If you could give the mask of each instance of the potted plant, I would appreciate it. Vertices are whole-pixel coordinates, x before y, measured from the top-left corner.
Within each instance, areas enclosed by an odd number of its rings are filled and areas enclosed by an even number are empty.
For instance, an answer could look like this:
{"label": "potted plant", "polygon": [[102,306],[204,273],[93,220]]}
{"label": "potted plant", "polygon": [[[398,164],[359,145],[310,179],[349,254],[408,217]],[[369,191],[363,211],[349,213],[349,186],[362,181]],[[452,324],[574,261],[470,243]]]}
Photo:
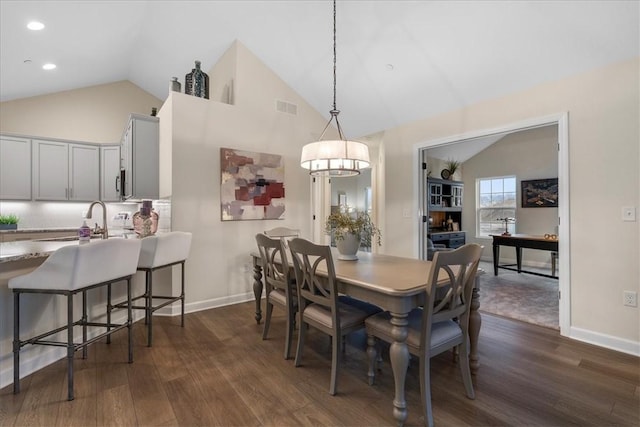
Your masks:
{"label": "potted plant", "polygon": [[357,260],[356,253],[362,243],[366,247],[370,247],[375,237],[377,245],[381,245],[381,233],[379,229],[372,221],[370,216],[367,212],[357,211],[352,213],[339,211],[331,213],[327,218],[325,225],[325,233],[334,236],[337,248],[340,253],[338,259],[347,260]]}
{"label": "potted plant", "polygon": [[0,230],[13,230],[17,229],[17,225],[19,221],[19,219],[16,215],[12,214],[8,214],[10,215],[0,215]]}
{"label": "potted plant", "polygon": [[447,179],[453,179],[453,176],[456,171],[456,170],[460,168],[461,164],[460,162],[449,158],[445,164],[446,169],[449,171],[449,178]]}

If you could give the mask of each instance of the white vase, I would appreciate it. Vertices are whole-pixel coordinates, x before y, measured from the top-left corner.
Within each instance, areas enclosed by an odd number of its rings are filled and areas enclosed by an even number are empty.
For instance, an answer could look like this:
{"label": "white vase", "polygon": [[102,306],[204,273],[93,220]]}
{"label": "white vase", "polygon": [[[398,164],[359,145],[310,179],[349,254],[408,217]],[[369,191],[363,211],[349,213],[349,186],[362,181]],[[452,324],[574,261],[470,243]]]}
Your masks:
{"label": "white vase", "polygon": [[357,252],[360,246],[360,236],[355,234],[349,233],[345,233],[342,239],[336,239],[336,246],[339,253],[338,260],[357,260]]}

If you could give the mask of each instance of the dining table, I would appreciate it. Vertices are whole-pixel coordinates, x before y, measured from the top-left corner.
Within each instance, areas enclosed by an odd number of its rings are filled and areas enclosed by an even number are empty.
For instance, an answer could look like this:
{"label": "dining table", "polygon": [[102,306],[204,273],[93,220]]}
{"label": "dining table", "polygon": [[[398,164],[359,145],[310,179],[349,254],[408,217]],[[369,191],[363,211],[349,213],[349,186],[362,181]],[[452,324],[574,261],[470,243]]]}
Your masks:
{"label": "dining table", "polygon": [[[405,382],[410,356],[406,341],[408,334],[408,315],[411,310],[424,304],[431,261],[418,259],[365,252],[358,252],[356,261],[339,260],[335,251],[333,255],[335,271],[339,292],[379,306],[390,313],[391,318],[393,342],[390,347],[390,360],[394,378],[395,394],[393,401],[393,414],[399,425],[403,424],[408,415],[405,394]],[[478,340],[481,323],[481,318],[479,313],[478,274],[472,295],[469,323],[470,345],[469,359],[472,374],[476,373],[479,367],[478,350]],[[255,320],[260,323],[262,316],[261,302],[263,289],[262,264],[258,251],[250,253],[253,259],[254,279],[253,287],[256,305]],[[318,273],[328,273],[319,268]],[[288,267],[293,268],[291,259]],[[446,283],[444,273],[442,283]]]}

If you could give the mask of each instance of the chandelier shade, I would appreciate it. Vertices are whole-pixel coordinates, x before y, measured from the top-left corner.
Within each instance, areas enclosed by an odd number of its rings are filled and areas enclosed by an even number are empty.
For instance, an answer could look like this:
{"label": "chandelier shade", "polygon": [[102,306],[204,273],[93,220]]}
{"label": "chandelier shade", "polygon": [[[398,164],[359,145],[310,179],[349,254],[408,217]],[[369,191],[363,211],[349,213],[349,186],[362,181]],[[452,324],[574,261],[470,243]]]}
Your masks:
{"label": "chandelier shade", "polygon": [[344,177],[358,175],[360,170],[370,166],[370,162],[369,153],[367,145],[361,142],[349,140],[324,140],[306,144],[303,148],[301,158],[301,166],[309,171],[310,175],[322,175],[326,174],[336,177]]}
{"label": "chandelier shade", "polygon": [[[333,4],[333,108],[330,112],[331,116],[318,141],[307,144],[303,147],[300,164],[304,168],[308,170],[311,175],[328,175],[334,177],[346,177],[360,174],[360,170],[370,166],[368,146],[361,142],[345,139],[338,118],[339,111],[336,106],[336,0]],[[321,140],[334,118],[340,140]]]}

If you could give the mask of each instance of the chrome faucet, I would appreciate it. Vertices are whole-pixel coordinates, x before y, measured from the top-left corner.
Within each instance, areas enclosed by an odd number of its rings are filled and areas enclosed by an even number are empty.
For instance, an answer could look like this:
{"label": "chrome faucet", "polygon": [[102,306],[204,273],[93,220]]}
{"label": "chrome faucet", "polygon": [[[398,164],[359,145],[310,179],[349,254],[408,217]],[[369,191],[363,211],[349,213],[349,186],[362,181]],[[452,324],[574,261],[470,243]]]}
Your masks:
{"label": "chrome faucet", "polygon": [[92,217],[92,210],[95,204],[100,204],[103,210],[103,226],[102,230],[98,229],[98,233],[102,234],[102,239],[108,239],[107,218],[107,210],[105,204],[101,201],[93,201],[90,205],[88,209],[86,217],[87,219],[91,219]]}

